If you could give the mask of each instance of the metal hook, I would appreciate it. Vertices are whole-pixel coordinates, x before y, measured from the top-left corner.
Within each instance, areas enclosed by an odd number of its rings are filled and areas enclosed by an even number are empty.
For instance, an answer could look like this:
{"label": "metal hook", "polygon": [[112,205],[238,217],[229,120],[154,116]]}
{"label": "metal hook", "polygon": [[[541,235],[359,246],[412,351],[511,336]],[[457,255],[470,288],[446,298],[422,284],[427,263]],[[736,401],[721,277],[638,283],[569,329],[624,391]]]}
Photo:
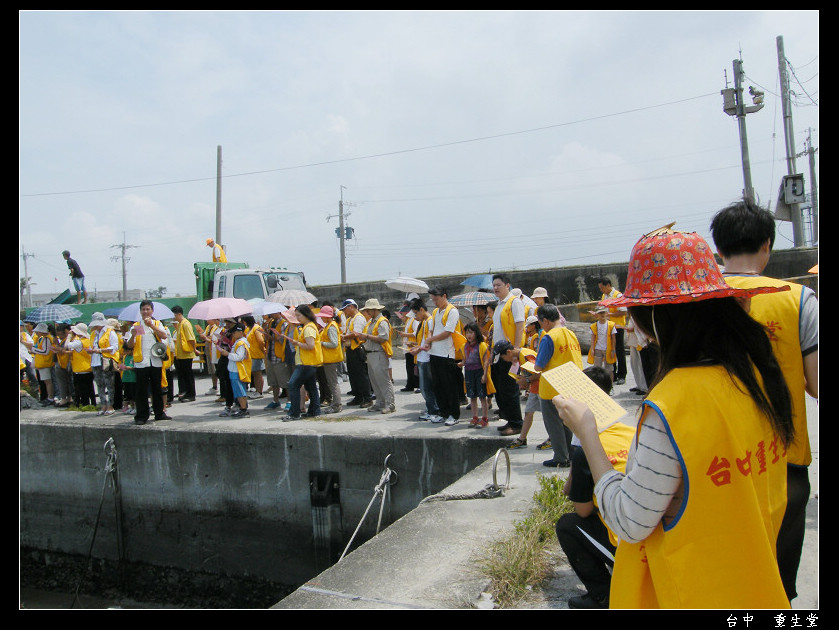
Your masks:
{"label": "metal hook", "polygon": [[492,476],[493,478],[493,485],[496,489],[499,488],[497,481],[497,467],[499,456],[503,453],[505,457],[507,466],[507,476],[504,488],[508,490],[510,486],[511,470],[511,464],[509,454],[505,448],[500,448],[497,452],[494,459]]}

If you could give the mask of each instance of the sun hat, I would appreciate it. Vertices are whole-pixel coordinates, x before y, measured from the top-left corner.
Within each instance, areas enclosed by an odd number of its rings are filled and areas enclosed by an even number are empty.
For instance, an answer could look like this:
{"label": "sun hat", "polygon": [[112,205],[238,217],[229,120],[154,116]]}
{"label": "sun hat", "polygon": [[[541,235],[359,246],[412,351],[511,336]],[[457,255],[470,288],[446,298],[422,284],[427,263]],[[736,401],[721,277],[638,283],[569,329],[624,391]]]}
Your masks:
{"label": "sun hat", "polygon": [[757,287],[742,289],[729,286],[722,275],[709,245],[700,235],[694,232],[678,232],[671,229],[672,224],[643,236],[635,245],[630,257],[626,288],[622,297],[603,299],[598,304],[610,307],[623,307],[647,305],[678,304],[709,299],[730,297],[745,298],[761,294],[789,290],[789,286],[779,287]]}
{"label": "sun hat", "polygon": [[511,290],[512,295],[516,297],[520,297],[522,296],[522,292],[520,288],[515,288]]}
{"label": "sun hat", "polygon": [[320,309],[317,315],[322,319],[332,319],[335,314],[333,308],[330,306],[324,306],[320,308]]}
{"label": "sun hat", "polygon": [[118,320],[114,318],[110,318],[105,321],[107,321],[107,325],[113,328],[119,328],[120,324]]}
{"label": "sun hat", "polygon": [[418,299],[419,297],[420,296],[416,293],[412,293],[414,292],[410,293],[409,293],[406,298],[406,301],[410,301],[414,299]]}
{"label": "sun hat", "polygon": [[364,305],[360,310],[381,310],[385,308],[384,305],[380,304],[376,298],[371,298],[366,301]]}
{"label": "sun hat", "polygon": [[91,328],[101,326],[106,326],[107,322],[105,321],[104,314],[100,312],[94,312],[91,317],[91,321],[88,327]]}
{"label": "sun hat", "polygon": [[49,329],[46,323],[42,322],[37,324],[33,330],[33,332],[40,333],[48,333]]}
{"label": "sun hat", "polygon": [[71,331],[80,336],[85,337],[89,337],[88,326],[83,323],[79,323],[74,326],[71,326]]}
{"label": "sun hat", "polygon": [[548,293],[546,289],[543,287],[537,287],[534,291],[530,297],[533,298],[541,297],[546,298],[548,297]]}

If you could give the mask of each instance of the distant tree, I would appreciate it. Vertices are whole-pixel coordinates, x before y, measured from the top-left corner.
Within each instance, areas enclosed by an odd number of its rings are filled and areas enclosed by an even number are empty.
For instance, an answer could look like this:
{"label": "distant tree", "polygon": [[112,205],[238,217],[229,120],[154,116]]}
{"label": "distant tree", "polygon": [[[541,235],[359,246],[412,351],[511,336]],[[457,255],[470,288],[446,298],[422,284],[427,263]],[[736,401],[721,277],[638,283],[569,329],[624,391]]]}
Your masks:
{"label": "distant tree", "polygon": [[167,287],[160,286],[156,289],[151,289],[146,292],[147,297],[152,298],[160,298],[164,297],[167,292]]}

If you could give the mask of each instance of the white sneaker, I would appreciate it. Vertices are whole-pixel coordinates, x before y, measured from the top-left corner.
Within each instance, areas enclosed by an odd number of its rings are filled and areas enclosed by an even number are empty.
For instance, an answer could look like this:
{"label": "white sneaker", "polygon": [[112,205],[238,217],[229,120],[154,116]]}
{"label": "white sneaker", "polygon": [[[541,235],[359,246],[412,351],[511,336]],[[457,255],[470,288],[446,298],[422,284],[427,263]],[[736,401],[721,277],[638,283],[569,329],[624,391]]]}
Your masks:
{"label": "white sneaker", "polygon": [[219,396],[218,395],[218,390],[215,388],[211,388],[204,394],[208,396],[211,395]]}
{"label": "white sneaker", "polygon": [[445,421],[445,426],[452,426],[458,423],[460,421],[452,416],[449,416]]}
{"label": "white sneaker", "polygon": [[254,390],[252,390],[247,393],[247,397],[250,399],[259,399],[263,398],[263,394],[260,393]]}
{"label": "white sneaker", "polygon": [[423,412],[419,417],[418,419],[423,421],[427,421],[430,419],[430,415],[426,412]]}
{"label": "white sneaker", "polygon": [[438,415],[433,415],[429,417],[430,422],[435,423],[440,423],[444,421],[444,420],[445,419]]}

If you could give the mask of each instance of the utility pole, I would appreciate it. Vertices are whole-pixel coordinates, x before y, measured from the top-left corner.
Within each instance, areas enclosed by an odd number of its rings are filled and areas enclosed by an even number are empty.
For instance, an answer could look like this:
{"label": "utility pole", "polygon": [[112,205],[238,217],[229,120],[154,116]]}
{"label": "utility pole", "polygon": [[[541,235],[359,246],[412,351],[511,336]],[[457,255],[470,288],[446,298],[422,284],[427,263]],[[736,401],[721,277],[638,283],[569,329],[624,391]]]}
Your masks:
{"label": "utility pole", "polygon": [[747,114],[756,112],[763,108],[763,94],[750,86],[750,93],[753,97],[754,106],[746,106],[743,99],[742,77],[743,79],[742,60],[733,59],[734,88],[727,88],[721,91],[724,98],[724,104],[723,109],[726,114],[737,117],[740,138],[742,167],[743,168],[744,188],[743,195],[744,199],[751,201],[755,200],[751,177],[750,164],[745,118]]}
{"label": "utility pole", "polygon": [[31,289],[31,285],[30,278],[28,272],[27,258],[34,257],[34,254],[26,253],[22,246],[21,246],[24,269],[24,284],[26,289],[27,299],[27,307],[32,307]]}
{"label": "utility pole", "polygon": [[222,207],[221,203],[222,197],[222,189],[221,185],[222,179],[222,145],[217,145],[217,168],[216,191],[216,216],[215,241],[217,244],[222,245],[221,220]]}
{"label": "utility pole", "polygon": [[125,244],[125,232],[123,232],[123,240],[122,244],[111,245],[111,248],[121,248],[121,255],[111,257],[111,261],[117,261],[121,259],[122,265],[122,300],[127,300],[127,281],[126,262],[131,259],[126,257],[126,249],[139,247]]}
{"label": "utility pole", "polygon": [[812,148],[811,133],[811,129],[808,127],[808,135],[806,143],[806,152],[809,158],[809,162],[811,189],[811,206],[812,228],[812,236],[813,244],[818,243],[819,239],[818,222],[818,199],[816,178],[815,169],[815,154],[816,150]]}
{"label": "utility pole", "polygon": [[[796,175],[794,138],[790,98],[789,82],[784,51],[783,36],[776,36],[776,42],[781,90],[781,95],[785,140],[788,176]],[[790,219],[792,223],[794,247],[800,247],[806,245],[803,230],[800,203],[790,203]]]}
{"label": "utility pole", "polygon": [[[353,232],[353,228],[345,226],[345,219],[350,213],[344,214],[344,207],[353,205],[343,201],[343,191],[346,187],[341,184],[340,189],[339,212],[338,211],[339,227],[335,229],[336,235],[339,239],[341,279],[341,284],[346,284],[346,265],[345,242]],[[328,215],[327,222],[331,219],[334,215]]]}

